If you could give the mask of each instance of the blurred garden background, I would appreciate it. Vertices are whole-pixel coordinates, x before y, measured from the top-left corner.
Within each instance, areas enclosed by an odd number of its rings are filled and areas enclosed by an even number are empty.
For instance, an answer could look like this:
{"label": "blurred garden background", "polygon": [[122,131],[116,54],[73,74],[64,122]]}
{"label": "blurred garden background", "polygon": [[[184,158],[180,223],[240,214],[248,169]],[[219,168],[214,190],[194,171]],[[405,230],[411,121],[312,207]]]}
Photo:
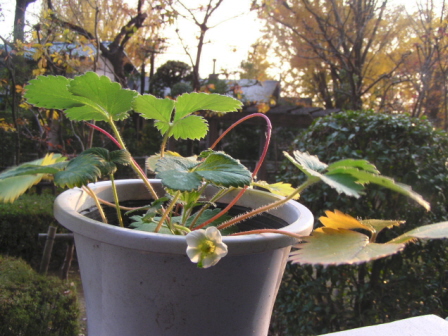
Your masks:
{"label": "blurred garden background", "polygon": [[[84,124],[68,120],[61,111],[40,109],[28,105],[23,98],[27,82],[40,75],[74,76],[90,71],[107,76],[127,88],[162,98],[195,91],[231,95],[245,103],[241,111],[224,116],[203,112],[210,125],[210,136],[197,142],[187,141],[169,145],[171,150],[190,155],[209,146],[232,121],[254,112],[266,113],[274,127],[270,151],[259,177],[271,182],[282,181],[297,185],[302,179],[298,171],[284,165],[282,152],[298,149],[317,156],[324,162],[330,163],[343,158],[366,159],[374,163],[383,174],[409,185],[431,203],[431,213],[403,197],[371,186],[368,195],[359,199],[338,198],[334,192],[319,185],[300,197],[300,201],[312,210],[316,219],[326,210],[337,209],[357,217],[406,220],[405,228],[447,220],[448,174],[448,29],[446,0],[288,0],[183,0],[18,0],[14,3],[0,0],[0,171],[52,152],[73,156],[92,146],[116,149],[110,141]],[[404,253],[360,266],[318,267],[289,265],[285,274],[271,321],[270,336],[315,335],[427,314],[448,317],[448,246],[445,241],[421,242],[407,248]],[[41,265],[45,241],[36,238],[53,226],[60,233],[67,233],[52,218],[52,202],[59,191],[50,185],[40,185],[13,204],[0,204],[0,335],[85,335],[82,317],[82,299],[75,255],[68,277],[61,272],[71,246],[67,241],[55,241],[48,272],[42,272]],[[264,125],[255,123],[239,125],[219,147],[251,167],[255,166],[264,137]],[[143,163],[145,158],[157,152],[161,139],[151,123],[136,115],[119,125],[130,150]],[[133,177],[130,171],[124,170],[119,173],[121,178]]]}

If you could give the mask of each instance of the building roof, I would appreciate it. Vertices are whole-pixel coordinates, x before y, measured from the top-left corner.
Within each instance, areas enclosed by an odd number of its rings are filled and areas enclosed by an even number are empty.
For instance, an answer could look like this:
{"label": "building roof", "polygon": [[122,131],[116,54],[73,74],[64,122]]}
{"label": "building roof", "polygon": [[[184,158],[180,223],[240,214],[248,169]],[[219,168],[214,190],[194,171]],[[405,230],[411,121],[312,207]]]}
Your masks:
{"label": "building roof", "polygon": [[235,92],[240,89],[242,96],[241,100],[245,103],[262,103],[271,104],[273,99],[278,100],[280,92],[280,81],[271,80],[261,81],[249,79],[241,79],[239,80],[227,80],[227,85]]}

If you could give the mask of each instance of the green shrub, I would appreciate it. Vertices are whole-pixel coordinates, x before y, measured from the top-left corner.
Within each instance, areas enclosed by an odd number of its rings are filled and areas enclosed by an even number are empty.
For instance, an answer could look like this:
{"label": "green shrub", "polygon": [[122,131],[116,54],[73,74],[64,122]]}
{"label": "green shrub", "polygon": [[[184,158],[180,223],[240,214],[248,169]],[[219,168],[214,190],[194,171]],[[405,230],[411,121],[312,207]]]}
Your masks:
{"label": "green shrub", "polygon": [[73,287],[53,277],[41,276],[22,260],[0,256],[0,336],[69,336],[78,334],[78,316],[79,312],[77,304],[76,294]]}
{"label": "green shrub", "polygon": [[179,83],[174,84],[171,89],[171,96],[175,98],[178,96],[182,95],[184,93],[188,93],[193,92],[193,89],[190,83],[183,82],[179,82]]}
{"label": "green shrub", "polygon": [[[325,268],[313,267],[288,266],[275,308],[272,324],[272,335],[314,335],[391,321],[417,315],[427,314],[448,315],[448,290],[446,280],[446,267],[448,259],[448,246],[445,240],[409,245],[402,254],[358,266],[329,267]],[[359,199],[338,196],[334,191],[322,185],[315,186],[304,193],[300,200],[314,213],[316,219],[326,210],[338,209],[355,217],[385,219],[400,219],[407,220],[403,230],[408,230],[415,226],[447,220],[448,173],[446,163],[448,156],[448,136],[443,132],[435,130],[427,120],[409,118],[405,115],[389,115],[370,112],[344,112],[319,119],[308,129],[301,133],[293,143],[293,148],[308,152],[319,157],[323,162],[330,163],[343,158],[367,159],[376,165],[381,172],[411,186],[431,203],[432,211],[428,212],[402,196],[377,187],[368,186],[365,196]],[[300,182],[300,173],[286,167],[279,180],[296,184]],[[396,229],[384,233],[390,238],[399,233]]]}
{"label": "green shrub", "polygon": [[[44,194],[40,195],[32,194],[25,194],[12,204],[8,204],[0,203],[0,254],[12,256],[21,258],[35,267],[39,265],[40,260],[42,256],[44,243],[38,241],[38,233],[47,233],[49,225],[58,225],[53,216],[53,204],[55,196],[51,194]],[[55,241],[52,261],[61,264],[65,253],[65,248],[64,243]]]}

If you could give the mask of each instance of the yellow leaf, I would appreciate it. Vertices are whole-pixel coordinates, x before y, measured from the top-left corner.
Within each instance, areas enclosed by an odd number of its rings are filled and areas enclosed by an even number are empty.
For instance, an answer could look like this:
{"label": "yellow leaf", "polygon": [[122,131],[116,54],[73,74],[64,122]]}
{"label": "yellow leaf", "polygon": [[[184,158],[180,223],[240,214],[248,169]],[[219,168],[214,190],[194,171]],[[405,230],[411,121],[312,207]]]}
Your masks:
{"label": "yellow leaf", "polygon": [[[273,184],[268,184],[267,182],[263,181],[259,181],[251,183],[255,186],[257,186],[268,190],[272,193],[276,195],[284,196],[284,197],[288,196],[294,192],[296,188],[293,188],[291,184],[281,182]],[[300,196],[299,194],[294,197],[294,199],[298,199]]]}
{"label": "yellow leaf", "polygon": [[[21,195],[34,185],[38,183],[43,179],[48,179],[52,176],[45,174],[37,174],[35,175],[28,175],[9,177],[4,179],[0,179],[0,202],[8,203],[8,202],[12,203]],[[59,154],[50,153],[43,158],[26,163],[26,164],[46,166],[58,162],[64,161],[67,159]],[[18,168],[17,167],[13,167],[10,171]]]}
{"label": "yellow leaf", "polygon": [[258,105],[257,103],[257,108],[259,113],[266,113],[270,110],[270,106],[268,104],[264,103],[259,103]]}
{"label": "yellow leaf", "polygon": [[370,231],[374,230],[370,227],[361,223],[361,222],[349,215],[345,214],[338,210],[336,210],[333,212],[327,210],[326,213],[327,217],[321,216],[319,219],[324,226],[329,228],[338,229],[364,229]]}
{"label": "yellow leaf", "polygon": [[8,132],[14,132],[16,130],[13,125],[10,124],[6,122],[7,121],[3,118],[0,118],[0,129],[2,129]]}
{"label": "yellow leaf", "polygon": [[59,113],[55,110],[46,110],[46,118],[49,119],[58,120],[59,118]]}
{"label": "yellow leaf", "polygon": [[18,106],[24,109],[29,110],[31,107],[31,105],[25,102],[22,103]]}

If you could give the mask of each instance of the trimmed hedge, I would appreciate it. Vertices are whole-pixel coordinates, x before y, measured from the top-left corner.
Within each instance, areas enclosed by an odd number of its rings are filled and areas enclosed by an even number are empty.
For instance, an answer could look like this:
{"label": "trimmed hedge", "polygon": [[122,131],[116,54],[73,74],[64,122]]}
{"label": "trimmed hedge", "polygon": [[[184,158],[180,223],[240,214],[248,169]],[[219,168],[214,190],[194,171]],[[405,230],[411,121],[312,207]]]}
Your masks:
{"label": "trimmed hedge", "polygon": [[[445,318],[448,314],[448,290],[447,277],[448,245],[446,241],[432,241],[408,246],[402,254],[357,266],[317,267],[289,265],[279,293],[272,321],[271,335],[315,335],[385,322],[423,314],[435,314]],[[416,226],[447,220],[448,178],[447,160],[448,156],[448,137],[445,132],[435,130],[427,120],[413,119],[406,115],[392,115],[350,111],[332,115],[319,119],[297,137],[292,147],[318,156],[321,161],[330,163],[343,158],[366,159],[375,164],[382,174],[393,177],[400,182],[411,185],[431,203],[432,211],[428,212],[403,196],[375,186],[368,186],[365,196],[358,199],[341,196],[321,183],[304,192],[300,201],[312,211],[316,219],[326,210],[338,209],[355,217],[383,219],[402,219],[407,221],[401,231],[406,231]],[[297,185],[302,180],[301,172],[287,164],[279,180]],[[389,239],[397,235],[400,230],[385,231],[383,237]]]}
{"label": "trimmed hedge", "polygon": [[73,286],[67,284],[56,278],[39,275],[27,264],[21,260],[13,258],[0,256],[0,336],[73,336],[78,335],[79,328],[78,323],[79,310],[77,304],[76,294]]}
{"label": "trimmed hedge", "polygon": [[[49,225],[58,225],[53,216],[53,204],[55,196],[51,194],[44,194],[40,195],[32,194],[25,194],[13,203],[9,204],[0,203],[0,254],[18,257],[23,259],[34,267],[39,266],[43,251],[44,241],[38,243],[38,233],[47,233]],[[65,253],[65,244],[55,241],[52,261],[61,266]]]}

